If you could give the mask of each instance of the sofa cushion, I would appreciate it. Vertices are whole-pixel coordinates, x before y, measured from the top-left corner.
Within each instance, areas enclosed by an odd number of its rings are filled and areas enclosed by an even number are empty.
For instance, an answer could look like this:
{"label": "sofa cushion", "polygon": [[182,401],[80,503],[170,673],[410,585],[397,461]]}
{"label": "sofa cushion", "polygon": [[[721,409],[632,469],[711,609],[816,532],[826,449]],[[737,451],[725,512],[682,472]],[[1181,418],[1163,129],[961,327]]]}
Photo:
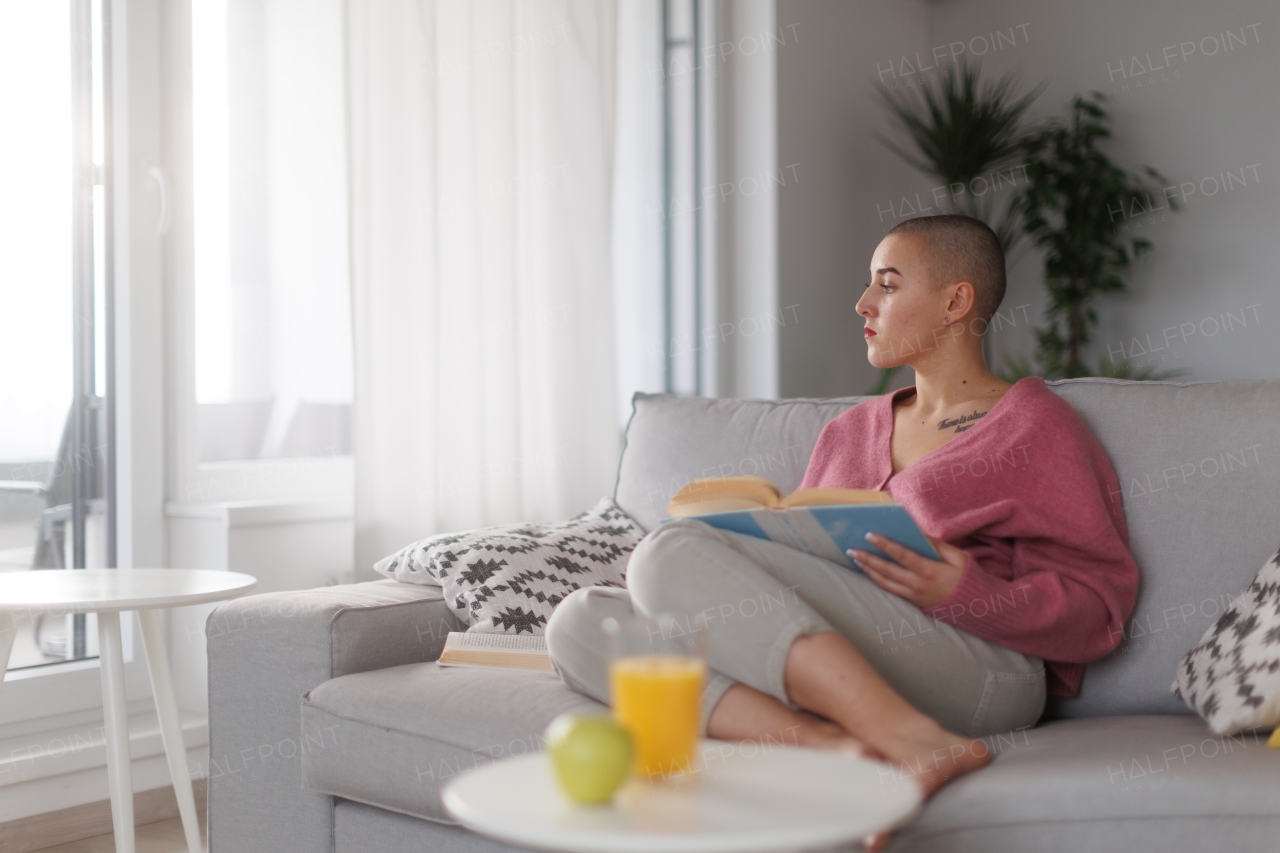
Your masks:
{"label": "sofa cushion", "polygon": [[[1071,822],[1099,823],[1232,816],[1232,820],[1280,820],[1278,753],[1266,748],[1266,736],[1255,730],[1218,738],[1199,717],[1191,715],[1154,715],[1053,721],[1032,729],[984,738],[995,757],[992,765],[945,786],[900,834],[905,849],[949,849],[942,840],[952,835],[998,832],[1033,825],[1045,827]],[[439,802],[439,786],[457,774],[492,759],[540,748],[542,727],[561,711],[601,706],[566,689],[552,676],[519,672],[452,669],[420,664],[336,678],[309,693],[303,708],[304,741],[312,745],[303,755],[303,781],[308,788],[419,817],[451,823]],[[886,766],[886,783],[895,774]]]}
{"label": "sofa cushion", "polygon": [[1235,599],[1223,615],[1182,659],[1171,687],[1172,692],[1203,717],[1217,734],[1231,734],[1247,728],[1263,727],[1274,728],[1280,721],[1280,550],[1263,565],[1248,588]]}
{"label": "sofa cushion", "polygon": [[402,582],[441,587],[460,621],[468,622],[470,632],[541,635],[555,606],[574,590],[589,586],[624,587],[628,558],[645,533],[606,495],[593,507],[566,521],[550,523],[525,522],[432,536],[412,543],[374,564],[374,570]]}
{"label": "sofa cushion", "polygon": [[[1280,468],[1270,456],[1280,444],[1280,381],[1224,382],[1138,382],[1098,377],[1050,382],[1047,386],[1073,406],[1106,450],[1121,486],[1132,551],[1141,573],[1137,605],[1113,653],[1087,667],[1078,696],[1067,699],[1050,697],[1047,714],[1051,718],[1133,713],[1189,713],[1167,687],[1181,657],[1217,618],[1275,547],[1280,509]],[[865,397],[769,401],[702,398],[636,393],[615,489],[616,503],[648,531],[660,523],[669,498],[688,481],[704,476],[756,474],[773,478],[786,494],[799,485],[823,425]]]}
{"label": "sofa cushion", "polygon": [[394,667],[336,678],[317,687],[304,697],[302,708],[302,782],[307,788],[419,817],[451,823],[440,802],[439,789],[449,779],[466,770],[499,758],[541,750],[543,729],[559,714],[571,710],[602,710],[601,704],[568,689],[556,675],[505,670],[441,667],[435,662]]}
{"label": "sofa cushion", "polygon": [[[916,833],[909,828],[896,834],[887,850],[892,853],[1078,853],[1082,851],[1114,851],[1118,853],[1171,853],[1178,851],[1233,850],[1261,851],[1271,849],[1280,830],[1280,817],[1237,817],[1226,812],[1209,817],[1122,818],[1046,823],[1005,824]],[[506,853],[528,849],[509,846],[458,827],[420,820],[350,801],[338,800],[334,809],[334,853],[422,853],[427,850],[454,853]],[[843,853],[856,853],[862,849],[856,845],[838,848]]]}
{"label": "sofa cushion", "polygon": [[446,851],[450,853],[512,853],[529,849],[505,844],[471,832],[459,826],[418,819],[360,803],[339,799],[334,804],[334,826],[333,853],[427,853],[431,851]]}
{"label": "sofa cushion", "polygon": [[[996,757],[991,765],[943,787],[903,834],[904,848],[917,849],[912,840],[933,838],[935,846],[920,845],[920,849],[949,849],[945,836],[973,830],[1038,825],[1044,826],[1071,822],[1106,822],[1182,818],[1280,819],[1280,770],[1275,752],[1266,747],[1266,735],[1254,731],[1218,738],[1199,717],[1183,714],[1061,720],[986,740]],[[1149,844],[1136,848],[1108,844],[1108,849],[1149,849]]]}

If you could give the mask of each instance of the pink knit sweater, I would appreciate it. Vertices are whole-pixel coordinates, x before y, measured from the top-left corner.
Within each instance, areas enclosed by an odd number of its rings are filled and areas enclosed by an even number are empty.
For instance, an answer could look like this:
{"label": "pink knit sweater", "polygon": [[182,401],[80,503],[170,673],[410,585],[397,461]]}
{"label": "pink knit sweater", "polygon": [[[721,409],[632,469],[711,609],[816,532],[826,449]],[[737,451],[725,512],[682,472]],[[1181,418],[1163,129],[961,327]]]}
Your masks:
{"label": "pink knit sweater", "polygon": [[968,557],[959,583],[950,596],[922,612],[979,637],[1045,661],[1049,694],[1072,696],[1078,691],[1084,664],[1103,656],[1117,646],[1135,602],[1139,571],[1128,549],[1128,537],[1118,481],[1104,450],[1072,407],[1047,388],[1041,377],[1027,377],[1014,384],[984,418],[894,475],[889,444],[894,423],[893,401],[913,390],[907,388],[858,404],[828,423],[821,433],[800,488],[824,486],[888,490],[907,509],[927,534],[962,548]]}

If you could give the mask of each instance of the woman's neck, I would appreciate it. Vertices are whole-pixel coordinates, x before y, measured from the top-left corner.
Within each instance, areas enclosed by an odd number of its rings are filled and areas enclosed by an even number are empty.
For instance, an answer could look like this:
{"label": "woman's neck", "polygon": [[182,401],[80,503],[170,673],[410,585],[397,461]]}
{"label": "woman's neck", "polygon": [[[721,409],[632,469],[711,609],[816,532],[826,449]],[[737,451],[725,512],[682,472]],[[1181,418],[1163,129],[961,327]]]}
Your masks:
{"label": "woman's neck", "polygon": [[910,404],[924,413],[946,411],[974,400],[1001,396],[1012,386],[990,372],[980,357],[976,359],[949,359],[939,363],[916,367],[915,397]]}

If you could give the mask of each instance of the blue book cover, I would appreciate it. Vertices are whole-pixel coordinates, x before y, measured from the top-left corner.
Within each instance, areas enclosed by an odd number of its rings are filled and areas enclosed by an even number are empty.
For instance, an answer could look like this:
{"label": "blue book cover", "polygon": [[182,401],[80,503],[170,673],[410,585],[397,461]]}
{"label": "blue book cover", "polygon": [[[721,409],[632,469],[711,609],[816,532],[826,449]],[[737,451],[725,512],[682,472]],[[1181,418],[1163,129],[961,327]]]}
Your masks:
{"label": "blue book cover", "polygon": [[863,538],[867,532],[878,533],[930,559],[940,560],[940,556],[901,503],[868,503],[818,506],[742,509],[686,516],[705,522],[715,527],[781,543],[846,566],[856,571],[862,572],[846,554],[849,548],[858,548],[888,559],[893,558]]}

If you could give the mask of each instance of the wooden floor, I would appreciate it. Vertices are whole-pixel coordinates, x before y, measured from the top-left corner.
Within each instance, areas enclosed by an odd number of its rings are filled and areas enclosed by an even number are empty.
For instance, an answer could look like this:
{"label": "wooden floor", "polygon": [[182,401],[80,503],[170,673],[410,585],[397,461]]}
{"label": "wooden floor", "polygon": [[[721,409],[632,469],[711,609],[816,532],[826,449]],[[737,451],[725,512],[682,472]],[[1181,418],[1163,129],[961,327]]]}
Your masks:
{"label": "wooden floor", "polygon": [[[136,827],[136,853],[187,853],[180,817],[165,820]],[[35,853],[115,853],[114,835],[107,834],[43,849]],[[204,813],[201,809],[200,818],[202,837],[206,834]]]}

